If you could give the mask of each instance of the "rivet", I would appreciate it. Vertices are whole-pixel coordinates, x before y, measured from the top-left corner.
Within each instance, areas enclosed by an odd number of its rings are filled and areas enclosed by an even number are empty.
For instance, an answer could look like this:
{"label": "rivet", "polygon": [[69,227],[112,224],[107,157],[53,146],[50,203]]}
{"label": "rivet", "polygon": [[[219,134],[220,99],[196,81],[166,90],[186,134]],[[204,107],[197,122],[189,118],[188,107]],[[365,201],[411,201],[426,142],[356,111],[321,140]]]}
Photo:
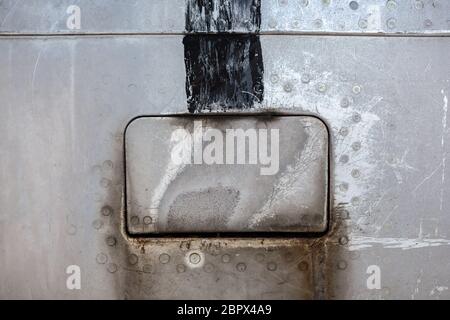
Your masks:
{"label": "rivet", "polygon": [[253,87],[253,89],[254,93],[258,94],[263,92],[263,87],[261,83],[256,83]]}
{"label": "rivet", "polygon": [[397,28],[396,27],[396,22],[397,22],[395,18],[392,18],[388,19],[386,23],[388,28],[391,29]]}
{"label": "rivet", "polygon": [[97,263],[101,264],[105,264],[107,262],[108,258],[105,253],[99,253],[98,255],[97,253],[96,259]]}
{"label": "rivet", "polygon": [[358,26],[362,29],[366,29],[368,26],[368,21],[365,19],[360,19],[358,23]]}
{"label": "rivet", "polygon": [[180,273],[184,273],[186,270],[186,266],[182,264],[178,264],[176,267],[177,272]]}
{"label": "rivet", "polygon": [[247,265],[245,263],[241,262],[237,264],[236,267],[237,271],[242,272],[246,271],[247,267]]}
{"label": "rivet", "polygon": [[349,7],[353,10],[357,10],[359,7],[359,5],[357,1],[352,1],[349,3]]}
{"label": "rivet", "polygon": [[228,254],[224,254],[221,259],[223,263],[229,263],[231,259],[231,256]]}
{"label": "rivet", "polygon": [[339,238],[339,244],[344,245],[348,244],[349,241],[347,237],[345,236],[343,236]]}
{"label": "rivet", "polygon": [[293,88],[291,83],[285,83],[283,86],[284,91],[287,92],[291,92]]}
{"label": "rivet", "polygon": [[326,92],[327,88],[326,84],[322,83],[319,83],[317,86],[317,90],[322,93]]}
{"label": "rivet", "polygon": [[128,258],[128,261],[130,265],[134,265],[138,263],[138,256],[135,254],[130,254]]}
{"label": "rivet", "polygon": [[339,214],[340,218],[344,220],[346,220],[350,218],[350,216],[348,210],[344,209],[345,210],[341,210]]}
{"label": "rivet", "polygon": [[108,272],[113,273],[117,272],[118,268],[118,266],[117,265],[113,263],[109,263],[107,266],[107,268]]}
{"label": "rivet", "polygon": [[279,76],[276,74],[272,74],[270,77],[270,81],[274,84],[278,83],[279,81]]}
{"label": "rivet", "polygon": [[352,89],[352,92],[355,94],[360,94],[361,90],[361,87],[358,85],[354,85]]}
{"label": "rivet", "polygon": [[340,105],[342,108],[346,108],[350,105],[350,101],[348,97],[345,97],[341,99]]}
{"label": "rivet", "polygon": [[106,238],[106,242],[108,246],[115,246],[117,241],[116,241],[115,237],[111,236],[110,236]]}
{"label": "rivet", "polygon": [[432,22],[430,19],[426,19],[424,22],[424,26],[427,27],[431,27],[433,23]]}
{"label": "rivet", "polygon": [[223,19],[219,19],[218,22],[218,27],[219,31],[223,31],[226,27],[227,24],[225,20]]}
{"label": "rivet", "polygon": [[345,137],[346,136],[347,136],[349,132],[348,128],[344,127],[340,129],[339,132],[340,135]]}
{"label": "rivet", "polygon": [[199,264],[201,262],[201,258],[200,254],[194,252],[189,255],[189,262],[193,264]]}
{"label": "rivet", "polygon": [[270,271],[275,271],[277,268],[277,264],[274,262],[269,262],[267,265],[267,269]]}
{"label": "rivet", "polygon": [[111,216],[113,212],[113,211],[112,207],[111,207],[107,205],[106,205],[101,208],[101,214],[104,216]]}
{"label": "rivet", "polygon": [[424,3],[422,1],[418,0],[416,0],[414,5],[416,9],[423,9],[424,7]]}
{"label": "rivet", "polygon": [[339,162],[344,164],[348,162],[349,160],[349,156],[344,154],[345,155],[340,156],[339,161]]}
{"label": "rivet", "polygon": [[152,217],[148,216],[145,216],[143,219],[143,223],[146,225],[148,225],[152,223]]}
{"label": "rivet", "polygon": [[352,116],[352,118],[353,122],[357,123],[361,121],[361,115],[358,113],[354,113]]}
{"label": "rivet", "polygon": [[360,171],[357,169],[353,169],[351,173],[352,177],[355,178],[359,178],[360,176]]}
{"label": "rivet", "polygon": [[311,79],[309,74],[306,73],[302,75],[301,78],[302,83],[306,83],[305,84],[310,82]]}
{"label": "rivet", "polygon": [[323,25],[323,21],[320,19],[315,19],[313,23],[315,27],[320,29],[320,27],[321,29]]}
{"label": "rivet", "polygon": [[397,7],[397,3],[393,0],[388,0],[386,4],[387,8],[391,10],[396,9]]}
{"label": "rivet", "polygon": [[356,196],[357,197],[352,197],[351,200],[350,199],[352,205],[355,206],[359,205],[360,203],[360,198]]}
{"label": "rivet", "polygon": [[357,151],[361,149],[361,142],[357,141],[353,143],[352,142],[351,148],[355,151]]}
{"label": "rivet", "polygon": [[337,267],[340,270],[345,270],[347,267],[347,262],[343,260],[342,260],[338,262]]}
{"label": "rivet", "polygon": [[297,20],[292,21],[291,26],[294,28],[298,28],[300,24],[299,20],[295,19]]}
{"label": "rivet", "polygon": [[164,253],[160,255],[159,258],[160,263],[165,264],[169,263],[170,259],[170,255],[166,254],[168,253]]}
{"label": "rivet", "polygon": [[114,165],[112,161],[111,160],[107,160],[105,161],[104,161],[102,165],[104,169],[109,170],[113,169]]}

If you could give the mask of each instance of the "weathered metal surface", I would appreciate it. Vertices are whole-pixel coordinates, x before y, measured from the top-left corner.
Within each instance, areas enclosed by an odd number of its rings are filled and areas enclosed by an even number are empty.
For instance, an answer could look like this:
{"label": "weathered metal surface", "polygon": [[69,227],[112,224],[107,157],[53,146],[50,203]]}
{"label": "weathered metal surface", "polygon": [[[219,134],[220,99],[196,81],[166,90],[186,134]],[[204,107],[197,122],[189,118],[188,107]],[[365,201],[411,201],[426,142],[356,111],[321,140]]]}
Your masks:
{"label": "weathered metal surface", "polygon": [[211,117],[145,117],[134,120],[127,128],[125,140],[126,155],[127,203],[128,230],[132,233],[173,233],[229,233],[270,232],[294,233],[305,232],[324,232],[327,226],[328,196],[328,133],[324,123],[315,117],[243,116],[217,116]]}
{"label": "weathered metal surface", "polygon": [[[43,33],[60,34],[73,33],[77,34],[94,33],[179,33],[192,30],[186,27],[186,16],[193,21],[199,21],[191,25],[199,31],[211,32],[222,31],[238,32],[287,33],[307,32],[316,33],[399,34],[449,34],[450,22],[450,3],[445,0],[367,0],[361,1],[339,0],[245,0],[236,8],[228,6],[226,1],[215,0],[211,6],[206,5],[208,12],[199,10],[198,1],[183,0],[161,1],[135,0],[131,1],[87,0],[74,1],[70,0],[53,1],[49,0],[2,0],[0,4],[0,33]],[[73,5],[77,6],[81,13],[79,26],[72,23]],[[257,28],[260,11],[261,27]],[[232,14],[236,18],[227,20]],[[205,16],[210,23],[205,24]]]}
{"label": "weathered metal surface", "polygon": [[450,2],[434,0],[305,0],[277,0],[267,1],[261,0],[262,19],[261,30],[268,32],[294,32],[330,33],[383,34],[436,34],[443,33],[448,34],[450,26],[449,22]]}
{"label": "weathered metal surface", "polygon": [[[331,230],[326,236],[312,239],[217,239],[207,238],[161,239],[129,238],[124,231],[124,204],[123,135],[126,124],[137,115],[187,113],[186,79],[182,35],[116,36],[0,37],[0,107],[2,118],[0,129],[0,238],[0,297],[8,298],[187,298],[289,298],[450,298],[449,268],[450,184],[447,156],[449,151],[448,111],[450,47],[449,37],[406,37],[262,35],[260,39],[264,62],[264,102],[255,106],[254,112],[273,110],[318,115],[330,125],[331,189],[334,205],[331,215]],[[11,2],[3,0],[1,30],[11,32],[46,32],[47,28],[36,28],[38,19],[45,26],[46,17],[33,9],[33,2],[17,2],[15,15]],[[73,263],[81,267],[82,285],[80,290],[67,290],[65,269]],[[381,272],[381,289],[367,287],[369,266],[378,266]],[[434,15],[449,12],[430,7],[432,1],[423,1],[437,30],[444,27]],[[186,259],[199,251],[204,263],[201,268],[194,268]],[[87,30],[111,32],[113,19],[105,19],[104,25]],[[49,6],[46,12],[53,17],[53,9]],[[433,1],[443,7],[449,2]]]}

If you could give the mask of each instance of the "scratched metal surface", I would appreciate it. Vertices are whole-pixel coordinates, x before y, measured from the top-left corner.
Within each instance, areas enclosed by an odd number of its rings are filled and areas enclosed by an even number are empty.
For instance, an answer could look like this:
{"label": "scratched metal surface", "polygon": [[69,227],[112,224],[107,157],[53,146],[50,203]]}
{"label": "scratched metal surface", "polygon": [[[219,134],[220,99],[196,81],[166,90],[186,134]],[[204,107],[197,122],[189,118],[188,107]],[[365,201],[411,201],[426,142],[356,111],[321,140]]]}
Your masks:
{"label": "scratched metal surface", "polygon": [[[377,0],[352,1],[347,0],[254,0],[261,3],[261,33],[287,32],[336,33],[402,34],[448,34],[450,25],[450,3],[446,0]],[[143,0],[121,1],[98,0],[94,1],[86,0],[73,1],[69,0],[54,1],[50,0],[1,0],[0,5],[0,33],[6,34],[27,33],[48,33],[53,34],[82,33],[180,33],[185,31],[186,0],[175,0],[169,1],[157,0],[151,1]],[[78,5],[83,13],[81,30],[69,30],[66,25],[67,9],[70,5]],[[236,23],[233,32],[252,32],[256,31],[252,24]],[[214,27],[208,31],[218,31]]]}
{"label": "scratched metal surface", "polygon": [[[261,41],[264,66],[265,98],[252,112],[271,110],[318,115],[328,123],[331,131],[331,185],[333,201],[330,232],[323,237],[303,239],[209,239],[205,238],[163,239],[129,238],[123,230],[123,131],[129,120],[138,115],[187,112],[182,35],[121,35],[52,37],[11,35],[0,38],[0,105],[1,110],[0,141],[0,298],[356,298],[361,299],[424,298],[429,299],[450,298],[450,241],[448,141],[448,99],[450,87],[450,41],[448,37],[424,36],[428,29],[411,17],[420,36],[408,37],[341,36],[263,35]],[[15,17],[12,1],[2,1],[2,32],[45,33],[49,28],[50,16],[59,16],[58,4],[65,7],[65,1],[41,8],[47,15],[37,13],[28,19],[18,19],[32,10],[17,1]],[[446,10],[431,9],[431,2],[446,6],[446,1],[423,1],[437,30],[448,32]],[[82,290],[67,290],[65,269],[74,263],[82,269]],[[367,267],[378,265],[381,271],[381,289],[367,289]],[[104,25],[92,26],[88,32],[113,32],[112,19],[103,18]],[[287,26],[289,18],[280,16],[278,24]],[[191,254],[200,256],[200,263],[192,264]],[[155,32],[173,30],[161,24]],[[401,21],[400,13],[392,13]]]}

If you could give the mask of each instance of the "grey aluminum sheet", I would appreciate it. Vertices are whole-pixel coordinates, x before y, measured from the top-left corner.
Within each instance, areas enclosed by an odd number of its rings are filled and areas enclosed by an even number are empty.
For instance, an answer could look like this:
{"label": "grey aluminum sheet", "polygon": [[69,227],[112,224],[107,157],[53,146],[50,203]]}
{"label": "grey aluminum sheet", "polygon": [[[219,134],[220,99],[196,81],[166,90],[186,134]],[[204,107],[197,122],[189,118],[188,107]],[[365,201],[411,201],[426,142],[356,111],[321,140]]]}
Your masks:
{"label": "grey aluminum sheet", "polygon": [[[450,22],[450,2],[446,0],[373,0],[356,1],[342,0],[261,0],[261,26],[259,32],[264,33],[309,33],[322,34],[333,33],[356,34],[382,34],[386,35],[405,34],[434,35],[439,34],[449,34]],[[130,1],[90,0],[56,0],[2,0],[0,4],[0,34],[61,34],[124,33],[181,33],[185,31],[186,0],[134,0]],[[238,24],[231,32],[247,32],[256,30],[246,28],[245,24]],[[74,13],[79,15],[77,24],[73,22]]]}
{"label": "grey aluminum sheet", "polygon": [[[258,299],[271,298],[442,299],[450,297],[450,205],[448,101],[450,94],[450,41],[448,37],[409,37],[264,35],[261,39],[264,67],[265,99],[256,112],[278,110],[293,114],[314,113],[329,123],[332,171],[330,182],[332,200],[330,232],[322,238],[280,239],[248,238],[244,239],[200,238],[131,239],[122,232],[124,175],[123,164],[123,131],[129,120],[139,115],[187,113],[182,36],[121,36],[0,37],[0,95],[1,99],[0,150],[0,235],[0,298],[154,298],[237,298]],[[67,290],[65,269],[73,263],[81,267],[82,290]],[[369,266],[379,266],[381,273],[380,289],[367,288]],[[194,268],[186,261],[192,251],[203,253],[201,267]]]}

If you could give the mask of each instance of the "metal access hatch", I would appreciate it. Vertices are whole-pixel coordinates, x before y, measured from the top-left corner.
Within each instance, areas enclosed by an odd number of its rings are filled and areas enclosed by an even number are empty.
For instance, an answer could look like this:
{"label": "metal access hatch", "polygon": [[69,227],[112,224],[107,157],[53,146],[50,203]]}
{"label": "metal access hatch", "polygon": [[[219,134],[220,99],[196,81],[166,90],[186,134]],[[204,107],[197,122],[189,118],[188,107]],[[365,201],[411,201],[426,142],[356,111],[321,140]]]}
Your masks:
{"label": "metal access hatch", "polygon": [[159,235],[164,234],[205,234],[212,233],[249,235],[254,233],[275,234],[322,233],[327,230],[329,193],[329,144],[327,127],[319,118],[309,116],[225,115],[208,116],[157,116],[136,118],[128,125],[125,136],[126,204],[127,231],[131,234]]}

